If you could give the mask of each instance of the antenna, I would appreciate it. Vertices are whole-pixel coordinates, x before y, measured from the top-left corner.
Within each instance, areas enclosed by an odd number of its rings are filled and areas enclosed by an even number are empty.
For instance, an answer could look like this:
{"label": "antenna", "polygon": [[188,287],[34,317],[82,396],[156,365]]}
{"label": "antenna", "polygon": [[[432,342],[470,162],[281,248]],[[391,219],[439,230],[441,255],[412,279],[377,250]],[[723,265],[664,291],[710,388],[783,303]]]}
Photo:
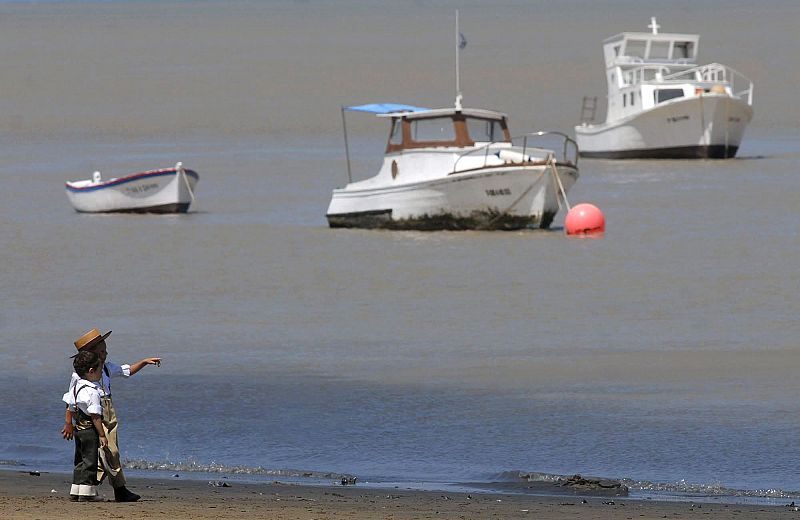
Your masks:
{"label": "antenna", "polygon": [[655,15],[651,18],[651,24],[647,27],[652,29],[652,34],[658,34],[658,30],[661,26],[657,24]]}
{"label": "antenna", "polygon": [[456,57],[456,66],[455,70],[456,74],[456,105],[460,104],[461,91],[460,88],[460,44],[459,17],[459,12],[456,8],[455,15],[455,35]]}
{"label": "antenna", "polygon": [[461,103],[463,98],[460,87],[460,50],[466,47],[467,41],[465,37],[460,33],[459,26],[459,12],[456,8],[455,15],[456,22],[455,27],[456,61],[456,93],[455,108],[460,111],[463,108]]}

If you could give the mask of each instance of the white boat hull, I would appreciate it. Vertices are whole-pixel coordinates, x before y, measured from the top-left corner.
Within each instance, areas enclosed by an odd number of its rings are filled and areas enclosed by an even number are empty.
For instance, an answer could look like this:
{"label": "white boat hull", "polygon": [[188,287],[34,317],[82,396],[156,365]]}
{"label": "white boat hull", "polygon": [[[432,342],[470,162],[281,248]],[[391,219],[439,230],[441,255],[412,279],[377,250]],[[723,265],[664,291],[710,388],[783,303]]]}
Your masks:
{"label": "white boat hull", "polygon": [[[433,180],[371,189],[335,189],[326,216],[331,227],[378,228],[428,230],[451,229],[517,229],[529,227],[548,228],[559,209],[557,194],[559,188],[551,167],[544,165],[527,165],[486,168],[453,174]],[[567,192],[578,178],[578,169],[569,165],[558,165],[557,169],[563,189]]]}
{"label": "white boat hull", "polygon": [[189,170],[180,171],[174,168],[145,172],[97,183],[89,181],[66,182],[66,194],[76,211],[93,213],[112,212],[163,213],[179,213],[187,211],[193,199],[195,187],[199,177],[196,172]]}
{"label": "white boat hull", "polygon": [[730,158],[736,155],[746,127],[752,118],[752,108],[743,100],[723,94],[706,94],[701,96],[671,100],[626,119],[604,124],[576,126],[576,138],[581,156],[603,158]]}

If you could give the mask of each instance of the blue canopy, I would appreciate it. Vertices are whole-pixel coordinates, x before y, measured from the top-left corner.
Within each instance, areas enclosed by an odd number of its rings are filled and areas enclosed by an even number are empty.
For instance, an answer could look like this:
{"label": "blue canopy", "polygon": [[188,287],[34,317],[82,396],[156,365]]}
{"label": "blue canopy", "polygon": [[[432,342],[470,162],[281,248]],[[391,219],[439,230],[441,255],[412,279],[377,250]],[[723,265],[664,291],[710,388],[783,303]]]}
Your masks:
{"label": "blue canopy", "polygon": [[345,110],[363,112],[375,114],[388,114],[398,112],[417,112],[431,110],[426,108],[403,104],[385,103],[374,103],[364,105],[344,107]]}

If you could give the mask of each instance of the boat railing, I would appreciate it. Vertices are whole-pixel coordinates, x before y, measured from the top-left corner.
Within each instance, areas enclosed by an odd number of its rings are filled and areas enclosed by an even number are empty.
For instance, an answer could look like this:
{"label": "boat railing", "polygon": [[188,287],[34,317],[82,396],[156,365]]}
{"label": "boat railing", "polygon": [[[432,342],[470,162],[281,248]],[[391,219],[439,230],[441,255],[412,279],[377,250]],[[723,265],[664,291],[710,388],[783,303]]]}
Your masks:
{"label": "boat railing", "polygon": [[635,85],[655,80],[658,81],[671,72],[671,68],[661,65],[645,65],[624,71],[623,76],[623,82],[625,86]]}
{"label": "boat railing", "polygon": [[[577,143],[566,134],[556,131],[538,131],[510,138],[512,146],[521,141],[521,146],[516,146],[517,149],[521,148],[521,152],[514,164],[529,165],[547,162],[552,156],[557,163],[569,164],[577,167],[579,154]],[[504,150],[509,151],[509,141],[494,141],[459,154],[454,164],[451,174],[457,172],[459,163],[464,157],[473,157],[477,155],[483,155],[483,167],[488,167],[490,157],[495,158]],[[553,149],[535,146],[549,136],[561,140],[560,156],[556,154]]]}
{"label": "boat railing", "polygon": [[659,59],[645,59],[640,57],[624,56],[619,56],[612,62],[611,66],[616,66],[627,67],[633,65],[639,65],[643,64],[648,65],[660,65],[669,67],[676,66],[692,66],[696,64],[695,60],[691,58],[681,58],[669,60]]}
{"label": "boat railing", "polygon": [[[622,80],[625,86],[628,86],[651,82],[672,84],[684,82],[711,83],[726,84],[730,86],[732,94],[736,97],[747,99],[749,105],[752,105],[753,83],[750,79],[734,69],[718,63],[710,64],[692,67],[676,71],[665,65],[644,65],[627,70],[623,72]],[[742,84],[746,84],[746,88],[736,91]]]}
{"label": "boat railing", "polygon": [[[753,93],[753,82],[745,75],[730,67],[717,63],[705,65],[699,66],[690,69],[662,77],[664,81],[693,81],[711,83],[723,83],[729,85],[733,96],[741,98],[747,98],[748,105],[752,105]],[[747,85],[744,89],[737,91],[737,84],[741,86],[743,83]]]}

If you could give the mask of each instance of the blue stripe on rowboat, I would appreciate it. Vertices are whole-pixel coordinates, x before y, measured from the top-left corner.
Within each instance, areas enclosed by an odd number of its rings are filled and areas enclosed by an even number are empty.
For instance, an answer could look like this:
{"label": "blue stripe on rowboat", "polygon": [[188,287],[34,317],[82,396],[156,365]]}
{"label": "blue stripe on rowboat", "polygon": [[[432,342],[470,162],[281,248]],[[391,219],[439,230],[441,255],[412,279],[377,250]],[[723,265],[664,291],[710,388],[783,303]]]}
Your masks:
{"label": "blue stripe on rowboat", "polygon": [[[175,175],[176,171],[173,167],[169,169],[156,170],[139,173],[124,177],[115,179],[95,185],[83,187],[77,187],[71,186],[69,182],[66,183],[66,189],[73,192],[82,193],[94,191],[123,184],[141,179],[169,175]],[[199,176],[195,171],[191,170],[185,169],[185,173],[199,181]]]}

